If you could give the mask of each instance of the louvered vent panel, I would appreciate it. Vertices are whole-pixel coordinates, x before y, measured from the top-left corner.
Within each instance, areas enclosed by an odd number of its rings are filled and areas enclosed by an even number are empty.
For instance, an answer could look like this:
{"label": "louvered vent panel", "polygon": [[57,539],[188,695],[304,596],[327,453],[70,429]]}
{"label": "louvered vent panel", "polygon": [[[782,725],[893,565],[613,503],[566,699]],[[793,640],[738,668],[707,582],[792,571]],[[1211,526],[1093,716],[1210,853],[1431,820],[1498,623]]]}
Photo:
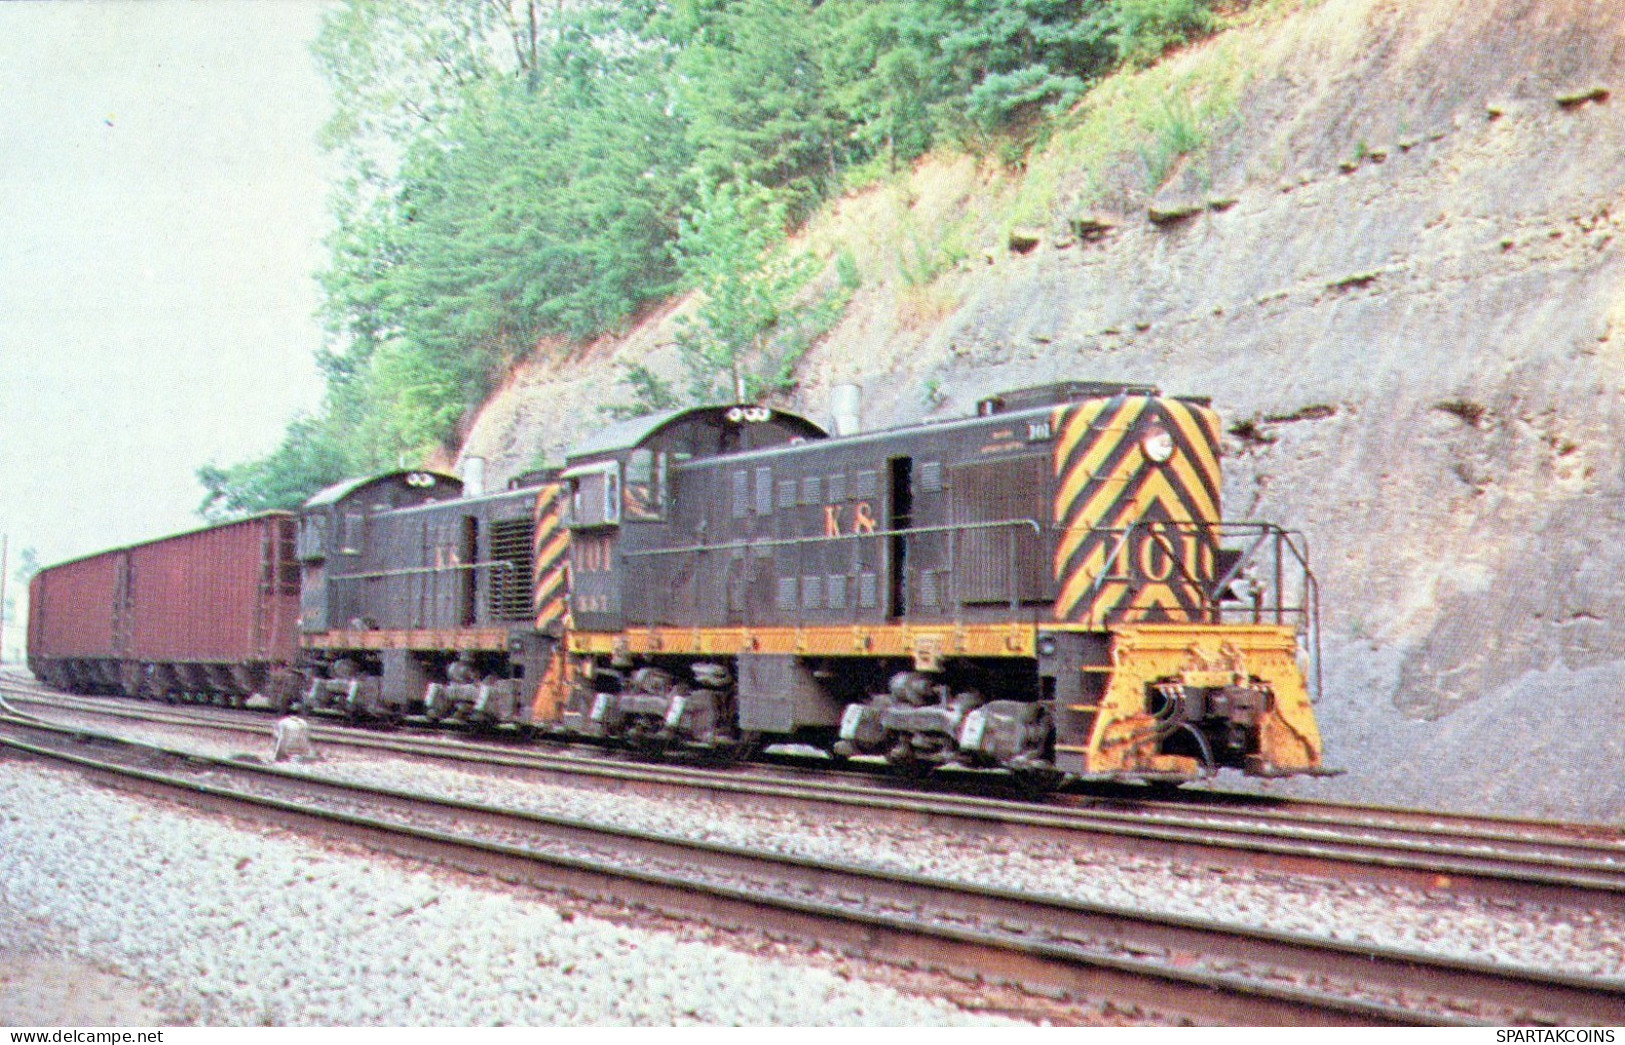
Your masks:
{"label": "louvered vent panel", "polygon": [[490,610],[493,620],[526,620],[532,616],[531,587],[533,567],[533,551],[534,521],[528,517],[493,521],[491,528]]}
{"label": "louvered vent panel", "polygon": [[922,571],[919,575],[919,593],[920,601],[927,607],[933,609],[941,609],[942,603],[939,575],[937,571]]}
{"label": "louvered vent panel", "polygon": [[[1050,570],[1040,534],[1024,523],[1013,525],[961,529],[957,534],[956,574],[953,580],[954,595],[961,604],[1004,603],[1015,597],[1020,602],[1040,601],[1049,596]],[[1046,519],[1048,456],[1035,455],[1022,458],[959,465],[951,468],[951,523],[956,527],[1030,519],[1043,525]]]}
{"label": "louvered vent panel", "polygon": [[877,607],[878,590],[877,574],[869,572],[859,574],[859,607],[863,609],[872,609]]}
{"label": "louvered vent panel", "polygon": [[765,516],[771,514],[773,509],[773,488],[771,468],[757,468],[756,473],[756,514]]}

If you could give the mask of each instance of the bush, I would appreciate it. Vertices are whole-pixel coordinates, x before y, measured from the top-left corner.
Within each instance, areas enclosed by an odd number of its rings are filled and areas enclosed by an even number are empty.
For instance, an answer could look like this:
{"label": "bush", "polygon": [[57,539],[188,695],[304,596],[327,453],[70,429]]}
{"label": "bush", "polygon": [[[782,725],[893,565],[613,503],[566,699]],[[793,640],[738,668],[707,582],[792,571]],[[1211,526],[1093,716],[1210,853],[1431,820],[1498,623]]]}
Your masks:
{"label": "bush", "polygon": [[1105,18],[1108,27],[1106,37],[1120,61],[1135,65],[1146,65],[1160,58],[1167,50],[1213,31],[1218,21],[1211,9],[1210,0],[1110,0]]}

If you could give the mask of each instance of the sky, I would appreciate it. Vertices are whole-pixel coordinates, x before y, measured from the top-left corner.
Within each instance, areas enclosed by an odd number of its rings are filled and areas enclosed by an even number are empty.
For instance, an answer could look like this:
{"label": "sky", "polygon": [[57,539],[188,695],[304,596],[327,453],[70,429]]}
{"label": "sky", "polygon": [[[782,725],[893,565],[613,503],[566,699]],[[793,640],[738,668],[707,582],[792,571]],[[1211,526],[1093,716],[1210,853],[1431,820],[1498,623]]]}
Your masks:
{"label": "sky", "polygon": [[331,100],[309,51],[324,9],[313,0],[90,0],[63,2],[0,2],[0,533],[8,536],[12,566],[26,547],[48,563],[203,525],[195,512],[205,493],[194,475],[204,463],[231,464],[271,452],[294,415],[317,408],[323,388],[313,357],[323,342],[315,274],[323,266],[330,164],[316,140]]}

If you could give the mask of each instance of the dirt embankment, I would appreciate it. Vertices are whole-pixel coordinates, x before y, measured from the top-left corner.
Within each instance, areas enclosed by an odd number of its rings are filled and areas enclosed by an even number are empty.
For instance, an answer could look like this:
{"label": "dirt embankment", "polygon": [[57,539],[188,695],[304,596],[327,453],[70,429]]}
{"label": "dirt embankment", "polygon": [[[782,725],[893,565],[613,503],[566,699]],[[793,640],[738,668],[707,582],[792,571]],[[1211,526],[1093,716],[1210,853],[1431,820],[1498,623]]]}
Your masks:
{"label": "dirt embankment", "polygon": [[[989,391],[1061,379],[1127,379],[1212,398],[1228,420],[1226,515],[1277,520],[1309,535],[1325,593],[1328,690],[1321,706],[1332,759],[1352,772],[1319,792],[1559,815],[1617,816],[1625,795],[1625,748],[1625,278],[1625,23],[1616,4],[1525,0],[1328,0],[1262,12],[1256,22],[1097,91],[1078,119],[1018,172],[943,158],[845,201],[804,236],[810,250],[856,255],[865,280],[845,319],[804,361],[796,406],[822,416],[831,383],[860,380],[871,426],[960,413]],[[531,363],[483,413],[466,447],[509,475],[596,423],[619,358],[671,368],[671,316],[666,313],[568,360]],[[1192,129],[1203,143],[1182,158],[1166,144]],[[1009,249],[1016,225],[1039,233],[1025,253]]]}

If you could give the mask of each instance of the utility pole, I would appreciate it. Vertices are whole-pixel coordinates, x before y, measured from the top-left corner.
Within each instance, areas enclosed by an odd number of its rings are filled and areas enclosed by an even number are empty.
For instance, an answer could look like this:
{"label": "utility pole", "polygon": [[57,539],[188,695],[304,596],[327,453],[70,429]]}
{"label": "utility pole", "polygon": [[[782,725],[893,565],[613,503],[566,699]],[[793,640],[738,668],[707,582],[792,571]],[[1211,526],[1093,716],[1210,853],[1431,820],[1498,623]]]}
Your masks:
{"label": "utility pole", "polygon": [[4,664],[4,627],[6,607],[5,593],[7,566],[7,556],[9,535],[0,535],[0,665]]}

